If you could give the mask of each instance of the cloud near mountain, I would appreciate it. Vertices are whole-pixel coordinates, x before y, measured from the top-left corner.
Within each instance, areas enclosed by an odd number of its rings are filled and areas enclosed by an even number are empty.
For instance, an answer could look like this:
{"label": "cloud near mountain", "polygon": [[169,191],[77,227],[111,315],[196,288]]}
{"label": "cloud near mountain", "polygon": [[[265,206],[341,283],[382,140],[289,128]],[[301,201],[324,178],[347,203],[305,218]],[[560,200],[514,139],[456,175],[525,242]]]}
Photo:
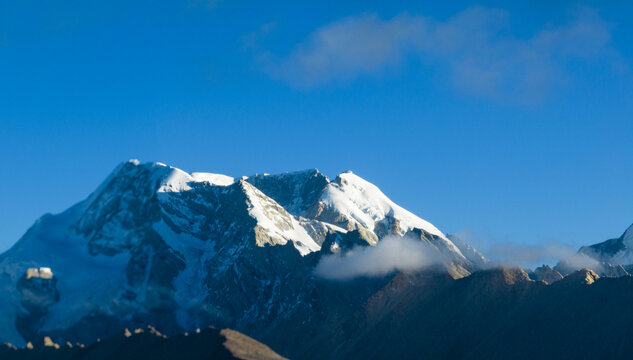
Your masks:
{"label": "cloud near mountain", "polygon": [[583,268],[595,269],[597,271],[603,269],[599,261],[583,253],[579,253],[571,247],[566,245],[553,243],[549,244],[519,244],[506,242],[504,243],[498,243],[491,247],[487,253],[490,258],[498,262],[507,266],[531,267],[558,261],[563,261],[574,270],[579,270]]}
{"label": "cloud near mountain", "polygon": [[315,270],[315,275],[332,280],[347,280],[357,277],[367,277],[382,276],[397,271],[414,271],[430,266],[440,264],[448,260],[426,243],[406,237],[402,238],[391,236],[384,239],[375,246],[371,247],[357,247],[347,252],[341,252],[322,257]]}

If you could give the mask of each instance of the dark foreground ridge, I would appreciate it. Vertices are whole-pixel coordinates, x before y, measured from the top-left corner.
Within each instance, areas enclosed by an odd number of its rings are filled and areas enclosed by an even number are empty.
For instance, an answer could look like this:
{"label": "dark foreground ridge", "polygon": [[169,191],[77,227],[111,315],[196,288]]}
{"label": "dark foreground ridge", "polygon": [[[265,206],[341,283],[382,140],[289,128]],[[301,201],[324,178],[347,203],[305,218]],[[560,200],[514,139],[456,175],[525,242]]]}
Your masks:
{"label": "dark foreground ridge", "polygon": [[372,295],[361,308],[335,326],[324,325],[324,329],[314,329],[320,336],[309,346],[286,353],[296,358],[309,359],[519,359],[630,359],[633,352],[633,342],[629,340],[633,330],[633,277],[601,278],[592,270],[582,269],[550,285],[542,281],[533,281],[522,269],[494,269],[474,273],[467,277],[456,280],[444,274],[399,274],[381,290]]}
{"label": "dark foreground ridge", "polygon": [[208,359],[281,360],[285,359],[263,344],[245,335],[230,329],[219,330],[214,328],[208,328],[192,334],[184,334],[168,338],[149,326],[147,330],[139,330],[130,331],[126,329],[124,333],[92,344],[86,347],[80,344],[56,344],[48,340],[46,345],[19,349],[4,343],[0,349],[0,359],[7,360],[20,359],[39,360],[88,360],[115,359],[119,360],[134,359]]}

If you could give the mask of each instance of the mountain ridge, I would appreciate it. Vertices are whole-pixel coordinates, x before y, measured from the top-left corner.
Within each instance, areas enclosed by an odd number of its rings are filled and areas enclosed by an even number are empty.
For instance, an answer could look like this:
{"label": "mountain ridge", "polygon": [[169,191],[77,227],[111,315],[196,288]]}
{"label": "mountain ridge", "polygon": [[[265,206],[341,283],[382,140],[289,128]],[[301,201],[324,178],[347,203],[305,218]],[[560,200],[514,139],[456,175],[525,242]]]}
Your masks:
{"label": "mountain ridge", "polygon": [[73,344],[69,342],[58,344],[47,338],[42,341],[42,345],[29,342],[26,348],[19,348],[7,343],[0,345],[0,354],[4,360],[20,359],[73,360],[122,359],[136,359],[140,358],[167,359],[183,358],[190,359],[210,359],[273,360],[284,360],[285,358],[276,353],[267,346],[245,335],[230,329],[219,330],[212,327],[198,329],[194,332],[177,335],[173,337],[168,337],[149,325],[147,328],[130,330],[126,329],[118,334],[106,339],[99,339],[88,346],[78,343]]}
{"label": "mountain ridge", "polygon": [[[111,334],[114,329],[149,323],[178,333],[211,324],[265,336],[277,321],[312,312],[319,291],[330,292],[312,272],[321,257],[351,246],[373,246],[386,236],[413,237],[451,260],[457,274],[466,274],[476,268],[447,237],[431,224],[395,204],[374,185],[350,172],[342,173],[333,181],[315,169],[275,175],[257,175],[239,178],[210,173],[188,173],[161,163],[143,163],[133,159],[121,164],[85,199],[59,214],[42,216],[13,247],[0,256],[0,286],[7,296],[0,300],[0,338],[18,344],[45,332],[54,338],[75,337],[81,341]],[[39,278],[20,279],[30,268],[50,267],[55,282]],[[368,280],[363,292],[372,292],[378,285]],[[94,333],[82,330],[86,322],[94,323]],[[328,251],[321,251],[324,243],[328,244]],[[251,299],[262,299],[254,304]]]}
{"label": "mountain ridge", "polygon": [[[273,175],[263,174],[236,178],[214,173],[188,173],[164,164],[130,161],[120,164],[92,194],[60,214],[42,216],[11,249],[0,256],[0,339],[23,347],[27,341],[39,342],[47,336],[52,343],[79,342],[89,345],[94,339],[115,336],[124,328],[134,329],[147,325],[164,330],[168,337],[211,325],[234,329],[294,358],[364,358],[372,356],[414,358],[424,354],[434,358],[484,358],[525,357],[523,344],[509,335],[512,326],[530,341],[544,341],[544,349],[555,350],[555,342],[538,338],[528,321],[544,312],[566,324],[581,310],[600,305],[602,291],[612,295],[631,286],[628,275],[625,265],[606,263],[623,248],[592,261],[596,269],[542,266],[532,271],[500,267],[457,236],[444,234],[433,225],[391,201],[378,187],[348,171],[332,180],[315,169]],[[395,261],[395,266],[369,276],[361,271],[341,282],[318,276],[314,269],[344,261],[365,267]],[[594,310],[607,317],[620,310],[624,315],[616,324],[625,328],[627,297],[608,300],[613,308]],[[397,251],[424,251],[424,256],[414,258],[424,266],[409,268],[396,266],[403,258]],[[566,333],[561,340],[567,347],[577,345],[574,354],[593,353]],[[600,318],[591,316],[576,323],[587,332]],[[560,324],[539,320],[542,325],[563,331],[571,331]],[[600,332],[603,344],[617,344],[615,340]],[[630,227],[617,241],[627,245]],[[370,254],[369,261],[357,259],[364,253]],[[608,246],[592,246],[597,249],[613,249]],[[606,354],[604,346],[591,342]],[[342,271],[333,265],[329,271]],[[544,356],[536,350],[531,355]]]}

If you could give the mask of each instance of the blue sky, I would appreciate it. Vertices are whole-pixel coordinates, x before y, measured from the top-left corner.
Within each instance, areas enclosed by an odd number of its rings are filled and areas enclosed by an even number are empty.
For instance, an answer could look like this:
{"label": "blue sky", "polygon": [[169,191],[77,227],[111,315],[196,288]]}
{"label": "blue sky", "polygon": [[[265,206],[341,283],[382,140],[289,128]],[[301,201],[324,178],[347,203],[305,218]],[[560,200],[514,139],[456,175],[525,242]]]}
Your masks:
{"label": "blue sky", "polygon": [[619,236],[633,220],[633,44],[632,3],[627,1],[559,2],[423,2],[273,2],[226,0],[185,2],[89,1],[25,1],[0,3],[0,223],[0,251],[11,246],[42,213],[59,212],[87,196],[119,162],[132,158],[167,163],[185,170],[217,172],[236,176],[265,172],[273,173],[315,167],[331,176],[349,169],[379,186],[392,199],[449,233],[462,233],[485,250],[498,243],[538,245],[561,243],[575,247]]}

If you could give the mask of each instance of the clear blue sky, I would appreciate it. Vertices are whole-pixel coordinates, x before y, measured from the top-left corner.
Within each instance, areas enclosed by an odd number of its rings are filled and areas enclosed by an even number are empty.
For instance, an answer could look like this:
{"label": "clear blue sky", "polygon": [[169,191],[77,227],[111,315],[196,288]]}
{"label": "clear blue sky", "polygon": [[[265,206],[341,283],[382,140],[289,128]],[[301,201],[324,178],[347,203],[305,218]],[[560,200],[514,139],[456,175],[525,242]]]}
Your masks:
{"label": "clear blue sky", "polygon": [[143,161],[159,161],[190,171],[210,171],[237,176],[265,172],[273,173],[315,167],[331,176],[349,169],[379,186],[392,199],[451,234],[472,228],[476,245],[491,241],[539,244],[557,242],[577,246],[619,236],[633,221],[633,27],[631,1],[548,1],[484,1],[473,7],[466,2],[410,1],[273,2],[228,0],[172,1],[77,1],[2,1],[0,9],[0,251],[9,247],[45,212],[59,212],[87,196],[119,162],[135,157]]}

